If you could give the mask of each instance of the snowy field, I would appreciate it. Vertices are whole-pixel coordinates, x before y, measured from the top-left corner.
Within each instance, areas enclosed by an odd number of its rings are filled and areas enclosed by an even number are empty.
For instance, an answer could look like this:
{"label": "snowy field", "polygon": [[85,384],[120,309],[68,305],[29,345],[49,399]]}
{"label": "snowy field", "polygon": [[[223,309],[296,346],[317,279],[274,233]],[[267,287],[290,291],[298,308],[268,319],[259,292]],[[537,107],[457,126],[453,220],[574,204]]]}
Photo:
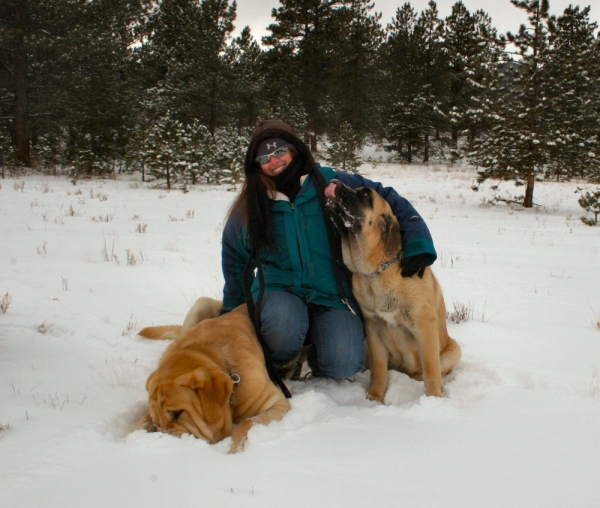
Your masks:
{"label": "snowy field", "polygon": [[[198,296],[221,297],[220,240],[225,214],[235,194],[227,187],[198,186],[187,193],[163,190],[131,179],[82,181],[75,186],[65,177],[21,176],[0,180],[0,293],[6,312],[0,315],[0,506],[5,508],[234,507],[400,507],[597,508],[600,504],[600,227],[585,226],[575,192],[577,184],[535,183],[535,209],[485,205],[494,182],[486,182],[477,193],[471,190],[474,170],[432,164],[428,167],[383,164],[362,167],[364,175],[392,186],[411,201],[427,221],[440,256],[433,269],[441,283],[449,310],[462,309],[471,319],[448,327],[463,349],[463,360],[445,380],[446,398],[425,398],[423,384],[392,372],[385,406],[365,400],[369,372],[358,375],[354,381],[311,380],[290,383],[292,409],[281,422],[251,429],[245,452],[228,456],[229,439],[212,446],[199,440],[133,430],[147,399],[145,382],[167,344],[138,338],[136,331],[148,325],[179,323]],[[506,198],[523,191],[507,181],[499,186]]]}

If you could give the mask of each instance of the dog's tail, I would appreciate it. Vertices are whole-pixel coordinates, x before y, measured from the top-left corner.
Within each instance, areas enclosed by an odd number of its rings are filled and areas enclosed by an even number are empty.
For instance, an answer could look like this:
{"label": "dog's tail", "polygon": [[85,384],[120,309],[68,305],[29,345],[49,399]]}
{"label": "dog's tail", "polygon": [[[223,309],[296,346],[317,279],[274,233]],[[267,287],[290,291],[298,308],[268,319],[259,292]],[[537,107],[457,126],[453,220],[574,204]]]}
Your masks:
{"label": "dog's tail", "polygon": [[213,318],[219,316],[223,311],[223,302],[207,297],[201,297],[195,302],[185,318],[183,325],[171,325],[151,327],[147,327],[141,330],[138,334],[146,338],[158,340],[175,340],[182,336],[203,320]]}
{"label": "dog's tail", "polygon": [[183,325],[181,333],[185,333],[186,332],[197,324],[206,319],[217,317],[223,313],[223,301],[207,297],[200,297],[193,305],[186,316]]}
{"label": "dog's tail", "polygon": [[160,340],[174,340],[180,337],[182,334],[183,327],[180,325],[168,325],[164,326],[148,327],[142,329],[138,334],[139,335],[149,339]]}

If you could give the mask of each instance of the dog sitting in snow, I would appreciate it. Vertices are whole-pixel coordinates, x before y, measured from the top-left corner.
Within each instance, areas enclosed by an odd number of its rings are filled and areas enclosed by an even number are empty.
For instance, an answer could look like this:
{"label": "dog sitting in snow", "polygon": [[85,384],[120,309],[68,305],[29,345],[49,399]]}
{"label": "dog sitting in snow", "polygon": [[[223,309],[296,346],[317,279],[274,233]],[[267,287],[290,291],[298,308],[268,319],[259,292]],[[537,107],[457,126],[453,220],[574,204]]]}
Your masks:
{"label": "dog sitting in snow", "polygon": [[400,264],[402,249],[400,226],[387,201],[371,188],[353,189],[336,180],[326,193],[328,200],[328,206],[341,237],[342,249],[344,263],[352,273],[353,292],[364,316],[367,339],[367,363],[371,371],[371,379],[368,395],[370,399],[383,402],[387,387],[389,368],[403,372],[415,379],[424,381],[426,395],[442,397],[443,393],[442,377],[451,371],[461,358],[461,349],[457,342],[449,336],[446,325],[446,309],[441,289],[430,267],[425,268],[423,277],[402,278]]}

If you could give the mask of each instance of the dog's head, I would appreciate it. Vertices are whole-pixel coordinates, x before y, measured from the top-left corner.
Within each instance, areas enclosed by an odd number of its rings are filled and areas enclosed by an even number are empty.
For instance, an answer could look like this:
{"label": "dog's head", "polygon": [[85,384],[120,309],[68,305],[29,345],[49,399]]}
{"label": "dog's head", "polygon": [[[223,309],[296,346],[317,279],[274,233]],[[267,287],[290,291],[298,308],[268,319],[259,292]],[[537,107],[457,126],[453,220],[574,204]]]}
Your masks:
{"label": "dog's head", "polygon": [[185,351],[171,356],[168,363],[164,364],[150,376],[147,382],[147,388],[149,395],[149,410],[137,427],[152,431],[161,431],[179,436],[188,433],[214,444],[232,434],[232,414],[230,403],[234,382],[223,370],[211,365],[202,365],[198,358],[190,358],[194,353]]}
{"label": "dog's head", "polygon": [[388,203],[375,191],[366,187],[353,189],[335,179],[328,187],[326,193],[328,208],[335,224],[341,235],[344,261],[351,271],[363,273],[371,273],[377,270],[379,265],[398,255],[402,247],[400,226]]}

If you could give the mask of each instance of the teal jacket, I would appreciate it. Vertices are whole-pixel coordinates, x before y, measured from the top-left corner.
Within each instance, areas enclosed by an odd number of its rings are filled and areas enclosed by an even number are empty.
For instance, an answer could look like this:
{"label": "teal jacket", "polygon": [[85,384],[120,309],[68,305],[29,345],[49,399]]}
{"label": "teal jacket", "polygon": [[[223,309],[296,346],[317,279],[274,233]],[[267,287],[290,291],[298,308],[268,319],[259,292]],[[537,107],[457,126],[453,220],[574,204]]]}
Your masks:
{"label": "teal jacket", "polygon": [[[289,291],[314,304],[337,308],[346,308],[338,288],[323,215],[317,196],[317,189],[312,178],[308,174],[293,204],[280,192],[270,203],[278,248],[276,252],[269,251],[261,253],[265,280],[265,292],[278,291]],[[381,184],[373,182],[360,176],[334,170],[328,167],[318,166],[327,183],[336,178],[352,188],[367,186],[373,188],[389,202],[401,225],[405,258],[422,253],[429,255],[430,265],[437,257],[427,226],[407,200],[401,197],[390,187],[384,188]],[[243,271],[251,253],[247,240],[246,227],[241,215],[231,215],[224,228],[222,240],[222,266],[225,282],[223,299],[226,312],[245,302],[243,290]],[[358,309],[356,301],[352,298],[349,279],[344,277],[344,290],[352,307]],[[254,278],[252,292],[256,301],[260,288],[258,276]]]}

